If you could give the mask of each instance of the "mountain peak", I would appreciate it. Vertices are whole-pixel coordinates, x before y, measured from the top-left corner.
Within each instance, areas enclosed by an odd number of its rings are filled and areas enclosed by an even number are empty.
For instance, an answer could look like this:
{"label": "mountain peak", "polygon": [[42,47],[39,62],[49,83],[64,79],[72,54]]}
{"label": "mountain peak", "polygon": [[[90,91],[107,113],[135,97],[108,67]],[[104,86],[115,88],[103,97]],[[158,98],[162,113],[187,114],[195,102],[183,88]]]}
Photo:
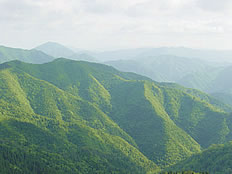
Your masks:
{"label": "mountain peak", "polygon": [[39,50],[47,54],[57,58],[60,57],[68,57],[74,54],[74,52],[70,49],[58,43],[54,42],[47,42],[45,43],[34,48],[34,49]]}

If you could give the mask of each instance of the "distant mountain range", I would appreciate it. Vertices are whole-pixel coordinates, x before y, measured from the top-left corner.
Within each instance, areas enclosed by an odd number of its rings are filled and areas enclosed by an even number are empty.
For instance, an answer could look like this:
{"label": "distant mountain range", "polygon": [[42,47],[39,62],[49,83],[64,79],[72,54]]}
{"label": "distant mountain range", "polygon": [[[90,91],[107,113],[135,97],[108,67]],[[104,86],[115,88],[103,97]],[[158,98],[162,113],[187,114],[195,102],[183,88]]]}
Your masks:
{"label": "distant mountain range", "polygon": [[199,50],[180,47],[174,48],[146,48],[122,50],[102,52],[94,52],[77,49],[71,49],[60,44],[52,42],[48,42],[31,50],[26,50],[10,48],[1,46],[0,49],[0,61],[1,63],[12,60],[19,60],[31,63],[42,63],[49,62],[59,57],[63,57],[74,60],[81,60],[93,62],[101,62],[104,60],[109,60],[104,63],[125,72],[132,72],[146,76],[156,81],[163,82],[174,82],[182,85],[186,87],[199,89],[212,95],[226,103],[232,105],[232,89],[230,83],[231,68],[232,64],[223,62],[226,61],[231,62],[232,59],[229,59],[232,55],[230,51]]}
{"label": "distant mountain range", "polygon": [[56,58],[68,58],[74,60],[83,60],[93,62],[94,62],[97,60],[92,56],[85,53],[89,53],[87,50],[86,52],[78,49],[74,50],[73,48],[73,50],[58,43],[52,42],[47,42],[47,43],[40,45],[33,49],[38,50],[39,50],[47,54]]}
{"label": "distant mountain range", "polygon": [[204,71],[196,73],[190,74],[179,81],[177,81],[178,83],[183,85],[187,87],[197,88],[202,90],[229,104],[232,105],[232,83],[230,79],[231,79],[232,71],[232,64],[228,66],[223,68],[215,68],[210,71]]}
{"label": "distant mountain range", "polygon": [[156,81],[163,82],[176,82],[185,77],[186,75],[191,74],[197,72],[205,71],[209,71],[214,67],[209,63],[199,59],[192,59],[184,57],[180,57],[169,55],[161,55],[159,56],[143,57],[130,60],[121,60],[106,62],[105,63],[125,72],[133,72],[144,75],[151,78]]}
{"label": "distant mountain range", "polygon": [[[157,173],[172,166],[174,171],[185,169],[183,160],[196,164],[198,159],[191,155],[200,153],[205,154],[204,150],[213,144],[226,143],[232,139],[232,126],[231,108],[206,94],[196,90],[188,89],[172,83],[157,83],[146,77],[132,73],[121,72],[109,66],[81,61],[75,61],[61,58],[45,64],[31,64],[18,61],[7,62],[0,65],[0,147],[0,167],[3,173],[105,173]],[[195,167],[194,170],[208,171],[208,169],[215,169],[215,172],[228,171],[231,165],[232,160],[228,161],[228,165],[220,166],[220,168],[214,168],[213,163],[207,163],[206,155],[203,162],[212,165],[200,168]],[[220,149],[215,149],[224,156],[224,151]]]}
{"label": "distant mountain range", "polygon": [[232,62],[232,51],[230,50],[212,50],[200,49],[196,49],[181,47],[162,47],[158,48],[145,48],[129,49],[110,51],[101,52],[95,55],[98,59],[103,61],[122,60],[127,60],[137,58],[151,57],[164,55],[168,55],[180,57],[190,58],[201,59],[206,61],[219,62]]}
{"label": "distant mountain range", "polygon": [[76,53],[74,52],[70,49],[58,43],[52,42],[48,42],[43,44],[33,49],[39,50],[47,54],[57,58],[61,57],[66,58]]}

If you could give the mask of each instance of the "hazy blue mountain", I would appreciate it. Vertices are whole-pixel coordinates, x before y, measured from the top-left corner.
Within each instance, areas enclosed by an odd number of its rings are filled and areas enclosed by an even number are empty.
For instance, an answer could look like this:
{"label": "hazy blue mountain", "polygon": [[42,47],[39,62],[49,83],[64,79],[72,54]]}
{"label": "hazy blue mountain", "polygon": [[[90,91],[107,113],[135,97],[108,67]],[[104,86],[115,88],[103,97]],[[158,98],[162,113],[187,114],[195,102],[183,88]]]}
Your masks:
{"label": "hazy blue mountain", "polygon": [[232,62],[232,51],[230,50],[215,50],[199,49],[195,49],[183,47],[164,47],[160,48],[155,48],[145,52],[138,56],[144,56],[163,55],[173,55],[183,57],[194,58],[203,59],[209,61],[224,62],[228,62],[226,61]]}
{"label": "hazy blue mountain", "polygon": [[58,43],[52,42],[48,42],[43,44],[39,46],[38,46],[35,48],[34,49],[42,51],[47,54],[57,58],[62,57],[67,58],[67,57],[72,55],[76,53],[74,52],[70,49]]}
{"label": "hazy blue mountain", "polygon": [[232,73],[232,65],[227,67],[213,68],[209,71],[205,70],[195,73],[191,74],[185,76],[176,83],[178,83],[187,87],[199,89],[208,93],[225,102],[229,104],[232,104],[232,83],[230,79],[231,79]]}
{"label": "hazy blue mountain", "polygon": [[228,50],[216,50],[198,49],[194,49],[182,47],[161,47],[159,48],[146,48],[128,49],[111,51],[107,51],[99,53],[95,53],[94,56],[103,61],[121,60],[125,60],[136,58],[134,57],[139,58],[155,56],[166,55],[171,55],[179,57],[195,58],[202,59],[209,61],[214,61],[223,63],[224,62],[232,62],[232,51]]}
{"label": "hazy blue mountain", "polygon": [[13,48],[2,46],[0,46],[0,63],[1,63],[13,60],[19,60],[24,62],[33,63],[44,63],[49,62],[53,60],[55,59],[53,57],[46,54],[40,51],[36,50],[26,50],[17,48]]}
{"label": "hazy blue mountain", "polygon": [[88,54],[84,53],[74,53],[73,55],[66,57],[73,60],[79,60],[91,62],[98,62],[95,57],[92,56]]}
{"label": "hazy blue mountain", "polygon": [[186,87],[199,89],[200,90],[204,91],[208,91],[208,90],[212,84],[212,83],[226,67],[213,67],[209,69],[203,69],[197,72],[191,73],[184,76],[177,81],[176,81],[177,83],[182,85]]}
{"label": "hazy blue mountain", "polygon": [[110,51],[107,51],[96,53],[91,54],[96,57],[98,60],[103,61],[121,60],[126,60],[134,58],[144,53],[144,52],[148,52],[154,48],[139,48],[135,49],[126,49]]}
{"label": "hazy blue mountain", "polygon": [[88,54],[87,55],[88,51],[84,51],[80,49],[75,49],[75,50],[62,45],[58,43],[52,42],[48,42],[46,43],[41,45],[35,48],[34,49],[42,51],[47,54],[57,58],[61,58],[61,57],[70,59],[75,60],[82,60],[86,61],[95,62],[97,61],[94,57]]}
{"label": "hazy blue mountain", "polygon": [[120,60],[105,62],[105,63],[114,67],[122,71],[128,72],[132,72],[147,76],[156,81],[165,82],[176,82],[187,75],[188,74],[190,74],[201,71],[210,71],[211,67],[211,64],[207,62],[197,59],[193,59],[187,58],[168,55],[161,55],[159,56],[155,56],[145,57],[129,60]]}

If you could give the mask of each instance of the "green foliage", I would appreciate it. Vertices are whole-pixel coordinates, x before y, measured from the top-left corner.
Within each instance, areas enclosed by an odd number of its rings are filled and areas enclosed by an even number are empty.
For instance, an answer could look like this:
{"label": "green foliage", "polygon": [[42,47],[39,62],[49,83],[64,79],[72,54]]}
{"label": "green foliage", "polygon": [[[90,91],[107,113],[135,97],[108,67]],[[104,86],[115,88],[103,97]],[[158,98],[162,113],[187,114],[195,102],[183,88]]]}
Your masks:
{"label": "green foliage", "polygon": [[162,172],[161,174],[210,174],[207,172],[201,172],[197,173],[192,171],[185,171],[177,172],[170,171],[166,172]]}
{"label": "green foliage", "polygon": [[3,149],[0,157],[4,158],[3,171],[9,173],[49,173],[51,172],[60,173],[144,173],[160,169],[151,161],[146,158],[136,147],[137,146],[133,139],[99,109],[96,105],[82,99],[62,90],[47,82],[33,77],[17,69],[3,69],[0,73],[1,94],[0,117],[0,128],[1,132],[0,137],[0,145],[7,148],[7,156]]}
{"label": "green foliage", "polygon": [[[63,59],[58,59],[52,62],[40,65],[23,63],[19,61],[6,62],[0,66],[0,146],[4,149],[0,156],[3,160],[4,169],[10,173],[15,170],[22,173],[32,170],[36,173],[48,173],[52,171],[56,173],[155,173],[160,171],[159,167],[164,168],[174,165],[207,147],[213,143],[223,143],[231,140],[232,120],[230,115],[225,112],[229,108],[205,94],[180,87],[173,87],[168,84],[156,83],[147,78],[131,73],[122,73],[108,66],[80,61],[74,61]],[[38,163],[39,168],[32,166]],[[25,163],[31,158],[27,166]]]}
{"label": "green foliage", "polygon": [[220,109],[218,104],[217,107],[211,105],[204,100],[198,97],[192,95],[192,93],[189,93],[178,91],[172,88],[166,87],[168,88],[164,88],[164,103],[165,109],[168,114],[173,121],[195,139],[201,146],[205,148],[209,147],[212,143],[224,143],[232,139],[228,136],[231,131],[232,130],[228,128],[230,124],[231,116]]}
{"label": "green foliage", "polygon": [[219,145],[213,145],[211,146],[206,150],[198,154],[194,155],[190,158],[170,168],[172,169],[169,170],[177,170],[175,169],[182,170],[186,170],[203,171],[208,171],[209,173],[220,174],[230,174],[232,171],[232,167],[231,169],[232,163],[232,141],[228,143]]}

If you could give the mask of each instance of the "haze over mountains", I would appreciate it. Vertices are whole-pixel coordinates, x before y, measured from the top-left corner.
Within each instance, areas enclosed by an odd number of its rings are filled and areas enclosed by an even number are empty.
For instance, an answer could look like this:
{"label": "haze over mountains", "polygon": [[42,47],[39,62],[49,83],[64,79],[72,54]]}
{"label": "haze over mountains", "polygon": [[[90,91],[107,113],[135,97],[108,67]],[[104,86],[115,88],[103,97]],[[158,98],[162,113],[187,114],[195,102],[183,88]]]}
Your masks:
{"label": "haze over mountains", "polygon": [[[47,43],[40,45],[33,49],[38,50],[39,50],[47,54],[56,58],[59,58],[64,57],[62,58],[67,58],[75,60],[81,60],[90,61],[92,62],[96,61],[95,58],[90,55],[87,55],[85,51],[77,49],[79,51],[73,50],[62,45],[58,43],[52,42],[47,42]],[[88,54],[88,51],[87,52]]]}
{"label": "haze over mountains", "polygon": [[[156,81],[163,82],[176,82],[186,87],[198,89],[213,95],[225,103],[232,104],[231,87],[228,83],[228,80],[231,73],[225,73],[225,71],[229,71],[229,66],[232,65],[232,51],[206,50],[200,50],[181,47],[173,48],[146,48],[122,50],[99,52],[84,51],[78,50],[78,51],[83,53],[81,57],[79,53],[75,54],[69,49],[59,44],[53,43],[47,43],[37,48],[49,54],[46,50],[50,50],[50,56],[52,51],[58,53],[61,49],[67,55],[73,54],[73,56],[67,57],[76,60],[75,55],[79,54],[80,60],[89,60],[101,62],[114,67],[125,72],[132,72],[146,76]],[[223,79],[228,84],[221,83],[219,79]],[[65,55],[61,54],[56,57],[64,57]],[[213,86],[222,86],[220,88]],[[80,58],[84,56],[84,58]]]}
{"label": "haze over mountains", "polygon": [[[97,52],[78,49],[71,49],[60,44],[52,42],[48,42],[30,50],[15,49],[4,47],[2,46],[0,50],[1,62],[12,60],[20,60],[31,63],[42,63],[49,62],[55,59],[55,58],[64,57],[74,60],[82,60],[94,62],[101,62],[105,64],[110,65],[124,72],[132,72],[146,76],[156,81],[163,82],[174,82],[182,85],[186,87],[198,89],[208,93],[216,97],[227,104],[232,104],[231,86],[229,82],[230,73],[231,59],[228,58],[232,56],[231,51],[198,50],[184,48],[146,48],[122,50],[101,52]],[[222,79],[223,83],[219,80]]]}

